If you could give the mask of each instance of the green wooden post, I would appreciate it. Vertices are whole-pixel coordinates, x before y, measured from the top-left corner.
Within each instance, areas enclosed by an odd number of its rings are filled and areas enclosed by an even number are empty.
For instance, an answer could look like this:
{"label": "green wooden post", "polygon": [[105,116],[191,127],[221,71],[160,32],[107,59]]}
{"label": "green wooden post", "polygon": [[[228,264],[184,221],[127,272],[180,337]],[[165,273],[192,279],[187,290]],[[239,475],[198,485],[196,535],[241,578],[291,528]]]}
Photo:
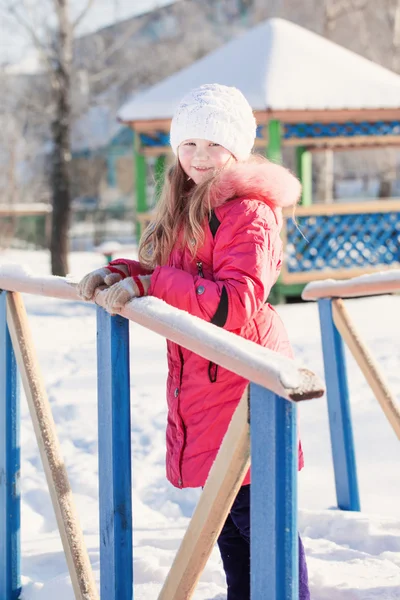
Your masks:
{"label": "green wooden post", "polygon": [[296,147],[296,155],[297,173],[302,185],[301,206],[310,206],[312,203],[312,153],[302,146]]}
{"label": "green wooden post", "polygon": [[[270,161],[279,164],[283,163],[282,162],[281,124],[279,120],[270,120],[268,123],[268,139],[266,153],[267,157]],[[276,304],[283,303],[285,299],[283,291],[283,286],[278,277],[278,280],[273,287],[270,293],[268,300],[271,304]]]}
{"label": "green wooden post", "polygon": [[161,155],[157,157],[155,165],[156,192],[156,202],[159,199],[162,189],[164,181],[166,162],[166,155]]}
{"label": "green wooden post", "polygon": [[267,154],[267,158],[272,162],[280,164],[282,163],[281,136],[281,125],[280,121],[276,120],[270,120],[268,123],[268,137]]}
{"label": "green wooden post", "polygon": [[[139,134],[135,131],[134,138],[134,155],[135,173],[136,195],[136,213],[139,214],[147,211],[146,185],[146,157],[140,153],[140,141]],[[139,243],[141,232],[141,224],[137,218],[136,225],[136,229],[137,243]]]}
{"label": "green wooden post", "polygon": [[[279,120],[270,120],[268,123],[268,139],[266,153],[269,160],[274,163],[281,164],[282,160],[281,124]],[[283,286],[279,278],[271,290],[268,300],[271,304],[276,304],[283,303],[285,299],[283,291]]]}

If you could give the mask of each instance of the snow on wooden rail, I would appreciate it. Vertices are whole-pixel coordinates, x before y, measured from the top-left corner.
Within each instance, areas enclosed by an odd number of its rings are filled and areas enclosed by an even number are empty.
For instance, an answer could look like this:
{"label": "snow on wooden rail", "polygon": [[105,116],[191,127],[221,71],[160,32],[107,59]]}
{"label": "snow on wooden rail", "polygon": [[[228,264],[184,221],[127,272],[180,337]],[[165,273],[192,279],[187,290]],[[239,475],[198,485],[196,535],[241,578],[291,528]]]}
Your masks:
{"label": "snow on wooden rail", "polygon": [[46,215],[52,213],[52,208],[50,204],[40,203],[21,203],[17,204],[0,204],[0,217],[9,216],[25,216]]}
{"label": "snow on wooden rail", "polygon": [[328,279],[309,283],[303,290],[302,297],[305,300],[317,300],[323,298],[340,298],[365,296],[396,293],[400,291],[400,269],[392,269],[392,270],[359,276],[346,280],[340,280]]}
{"label": "snow on wooden rail", "polygon": [[344,299],[367,296],[396,293],[400,293],[400,269],[392,269],[382,272],[364,275],[346,280],[335,280],[329,279],[308,284],[302,294],[304,300],[318,300],[325,374],[333,460],[335,473],[336,491],[339,509],[360,511],[360,504],[350,406],[350,400],[347,376],[344,341],[353,356],[382,409],[395,434],[400,440],[400,408],[370,350],[365,343],[347,311]]}
{"label": "snow on wooden rail", "polygon": [[[298,366],[294,361],[206,322],[185,312],[175,308],[156,298],[148,297],[134,300],[124,307],[120,314],[124,317],[143,326],[236,373],[268,389],[282,397],[293,401],[297,401],[321,397],[324,392],[324,386],[317,376],[307,369]],[[22,267],[14,265],[0,266],[0,289],[52,297],[69,300],[80,300],[76,292],[75,283],[63,278],[50,276],[38,277]],[[103,306],[107,290],[96,293],[96,304]]]}

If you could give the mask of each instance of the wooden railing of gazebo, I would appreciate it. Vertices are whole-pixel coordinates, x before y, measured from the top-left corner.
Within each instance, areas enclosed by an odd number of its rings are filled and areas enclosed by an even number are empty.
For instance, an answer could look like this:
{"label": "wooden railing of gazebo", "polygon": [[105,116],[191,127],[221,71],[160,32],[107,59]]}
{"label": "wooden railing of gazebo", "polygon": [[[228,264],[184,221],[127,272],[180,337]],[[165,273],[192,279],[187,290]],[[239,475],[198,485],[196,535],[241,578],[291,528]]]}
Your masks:
{"label": "wooden railing of gazebo", "polygon": [[[280,290],[281,295],[285,296],[288,289],[292,288],[292,295],[300,295],[303,286],[312,281],[330,278],[337,279],[345,279],[389,268],[400,268],[400,198],[388,200],[368,200],[327,204],[317,204],[309,206],[297,206],[293,219],[292,210],[285,211],[282,232],[285,258],[280,278],[277,285]],[[143,230],[151,221],[154,215],[150,212],[136,214]]]}

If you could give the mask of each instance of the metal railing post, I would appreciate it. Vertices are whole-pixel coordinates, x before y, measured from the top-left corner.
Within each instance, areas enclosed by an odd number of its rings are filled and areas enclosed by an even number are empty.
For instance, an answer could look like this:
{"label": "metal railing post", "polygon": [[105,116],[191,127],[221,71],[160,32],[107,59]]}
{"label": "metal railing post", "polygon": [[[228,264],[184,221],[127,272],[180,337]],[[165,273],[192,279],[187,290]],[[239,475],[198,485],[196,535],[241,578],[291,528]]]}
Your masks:
{"label": "metal railing post", "polygon": [[297,487],[298,453],[296,406],[268,390],[255,384],[250,384],[251,479],[251,600],[298,600],[299,586],[297,510]]}
{"label": "metal railing post", "polygon": [[6,310],[6,292],[0,292],[0,599],[17,600],[21,595],[20,552],[20,415],[19,392],[19,377],[14,353],[7,325]]}
{"label": "metal railing post", "polygon": [[112,317],[98,306],[97,311],[98,398],[98,431],[99,477],[100,543],[100,594],[101,600],[131,600],[133,595],[132,507],[131,488],[131,446],[130,401],[129,350],[129,320],[119,316]]}
{"label": "metal railing post", "polygon": [[344,345],[341,337],[335,326],[333,319],[331,298],[318,300],[325,375],[332,453],[334,469],[336,492],[338,507],[343,510],[360,511],[360,503],[357,476],[356,463],[347,378]]}

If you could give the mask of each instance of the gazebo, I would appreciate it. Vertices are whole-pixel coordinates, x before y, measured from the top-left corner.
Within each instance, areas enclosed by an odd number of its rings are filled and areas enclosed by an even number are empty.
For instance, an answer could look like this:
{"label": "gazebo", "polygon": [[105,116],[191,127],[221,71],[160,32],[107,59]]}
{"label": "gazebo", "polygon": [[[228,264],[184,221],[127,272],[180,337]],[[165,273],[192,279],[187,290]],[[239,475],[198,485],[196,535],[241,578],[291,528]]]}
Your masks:
{"label": "gazebo", "polygon": [[400,200],[394,200],[320,204],[312,204],[312,153],[328,149],[339,150],[400,146],[400,76],[302,27],[281,19],[269,19],[191,65],[132,98],[119,110],[118,119],[133,129],[138,223],[146,223],[149,219],[146,191],[146,161],[149,156],[156,157],[156,177],[160,184],[170,149],[168,144],[170,120],[181,97],[191,88],[201,84],[215,82],[238,87],[246,96],[253,108],[258,124],[256,151],[265,153],[271,161],[282,162],[282,146],[295,146],[297,173],[303,187],[301,206],[296,209],[296,222],[287,214],[283,231],[286,254],[285,268],[274,290],[275,298],[299,294],[308,281],[327,277],[344,278],[400,265]]}

